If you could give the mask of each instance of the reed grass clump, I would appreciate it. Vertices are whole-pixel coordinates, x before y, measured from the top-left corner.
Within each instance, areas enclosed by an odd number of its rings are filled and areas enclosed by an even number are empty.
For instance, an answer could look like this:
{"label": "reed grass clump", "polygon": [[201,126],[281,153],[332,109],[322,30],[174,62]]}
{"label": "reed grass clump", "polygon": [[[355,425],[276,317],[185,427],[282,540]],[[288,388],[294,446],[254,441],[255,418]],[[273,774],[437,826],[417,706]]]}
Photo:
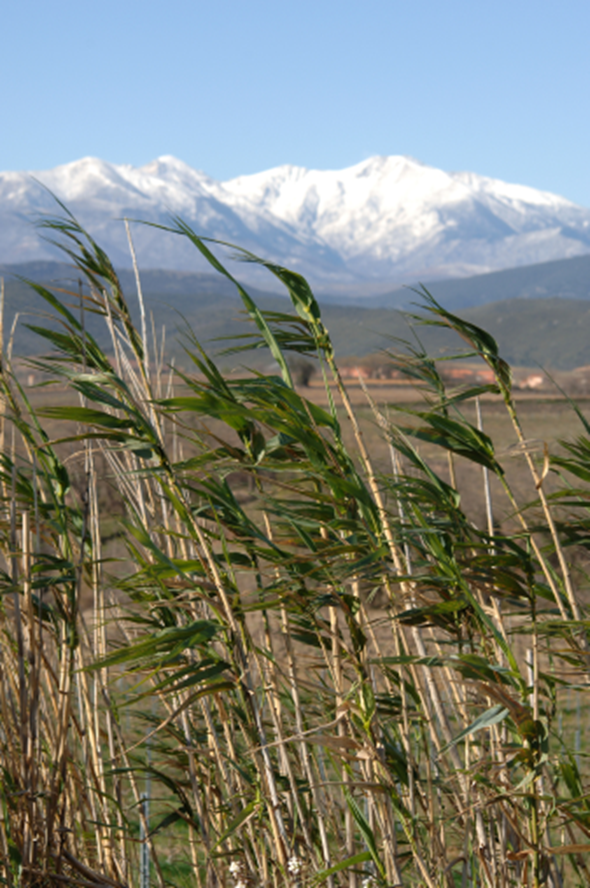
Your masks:
{"label": "reed grass clump", "polygon": [[[162,345],[148,335],[138,272],[139,330],[109,258],[70,215],[48,222],[81,278],[79,292],[58,293],[32,283],[54,319],[34,327],[52,352],[31,361],[49,393],[36,404],[12,367],[8,348],[2,353],[0,647],[0,880],[8,886],[275,886],[348,888],[587,885],[590,818],[580,713],[588,711],[588,584],[584,569],[589,536],[590,425],[577,405],[582,434],[555,453],[533,451],[522,430],[507,367],[490,335],[444,310],[425,290],[422,294],[427,322],[449,326],[463,339],[463,357],[482,360],[494,371],[495,384],[448,391],[436,362],[418,346],[389,356],[419,388],[420,407],[381,406],[365,393],[373,421],[388,444],[390,463],[378,468],[343,380],[316,300],[303,276],[263,261],[288,292],[292,313],[263,313],[214,255],[209,244],[178,219],[169,230],[189,239],[218,272],[234,280],[254,331],[240,348],[267,348],[277,372],[224,374],[191,333],[185,334],[185,366],[167,367]],[[480,399],[489,395],[503,400],[531,491],[520,503],[481,416]],[[465,459],[479,467],[486,522],[478,527],[463,508],[456,468]],[[321,407],[292,383],[293,356],[314,363],[325,384],[328,407]],[[101,511],[101,487],[115,485],[125,554],[108,548],[114,517]],[[111,351],[104,351],[85,328],[89,312],[101,316],[111,333]],[[433,447],[445,454],[445,471],[426,457]]]}

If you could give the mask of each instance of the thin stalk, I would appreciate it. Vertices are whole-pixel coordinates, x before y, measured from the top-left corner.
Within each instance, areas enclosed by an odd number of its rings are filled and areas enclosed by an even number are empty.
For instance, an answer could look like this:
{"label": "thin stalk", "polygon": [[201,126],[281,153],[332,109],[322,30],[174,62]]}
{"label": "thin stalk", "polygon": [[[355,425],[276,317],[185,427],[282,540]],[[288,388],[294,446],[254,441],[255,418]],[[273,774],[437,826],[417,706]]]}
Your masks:
{"label": "thin stalk", "polygon": [[138,265],[130,228],[129,222],[126,217],[124,221],[135,277],[137,290],[137,294],[140,311],[141,325],[141,337],[143,352],[143,365],[142,369],[144,378],[147,382],[149,378],[149,355],[145,308]]}
{"label": "thin stalk", "polygon": [[511,397],[505,397],[505,403],[519,442],[524,452],[525,459],[529,468],[535,487],[538,493],[546,523],[549,529],[558,559],[567,596],[575,621],[581,620],[581,614],[571,581],[570,571],[566,561],[553,518],[543,487],[543,479],[539,474],[526,442],[518,415]]}

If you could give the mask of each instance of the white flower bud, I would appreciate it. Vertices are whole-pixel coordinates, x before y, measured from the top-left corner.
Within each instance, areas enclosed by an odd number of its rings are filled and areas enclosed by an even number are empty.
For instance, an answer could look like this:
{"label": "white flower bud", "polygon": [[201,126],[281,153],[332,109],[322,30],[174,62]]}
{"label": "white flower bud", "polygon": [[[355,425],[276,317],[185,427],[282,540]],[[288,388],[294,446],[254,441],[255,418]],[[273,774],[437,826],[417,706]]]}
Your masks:
{"label": "white flower bud", "polygon": [[303,865],[303,861],[296,856],[292,856],[288,861],[287,866],[289,873],[295,876],[299,875],[302,869]]}

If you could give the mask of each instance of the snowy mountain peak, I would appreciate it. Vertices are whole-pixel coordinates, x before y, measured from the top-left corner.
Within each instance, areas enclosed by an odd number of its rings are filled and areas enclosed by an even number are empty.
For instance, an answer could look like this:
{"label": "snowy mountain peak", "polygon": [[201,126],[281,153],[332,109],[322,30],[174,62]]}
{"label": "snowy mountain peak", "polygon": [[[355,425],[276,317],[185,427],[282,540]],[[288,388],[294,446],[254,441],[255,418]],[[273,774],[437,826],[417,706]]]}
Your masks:
{"label": "snowy mountain peak", "polygon": [[53,193],[66,203],[88,200],[112,201],[128,192],[130,185],[127,172],[134,168],[127,166],[117,166],[93,157],[86,157],[71,163],[59,166],[49,171],[35,173],[35,177]]}
{"label": "snowy mountain peak", "polygon": [[197,180],[209,183],[214,183],[214,180],[202,171],[194,169],[183,161],[171,155],[163,155],[139,168],[137,171],[157,178],[164,178],[172,176],[181,177]]}
{"label": "snowy mountain peak", "polygon": [[[182,216],[198,233],[241,245],[263,256],[302,271],[320,288],[363,286],[369,282],[391,284],[443,276],[456,276],[590,253],[590,211],[553,194],[467,172],[445,172],[404,155],[370,157],[344,170],[311,170],[290,164],[220,182],[171,155],[164,155],[140,167],[112,164],[90,156],[45,172],[0,174],[0,263],[47,258],[49,249],[26,219],[39,211],[54,214],[57,209],[49,193],[40,188],[33,175],[66,204],[119,263],[130,263],[121,218],[125,216],[166,223],[172,213]],[[198,267],[192,247],[182,240],[139,226],[135,238],[140,262],[147,267],[187,269]]]}

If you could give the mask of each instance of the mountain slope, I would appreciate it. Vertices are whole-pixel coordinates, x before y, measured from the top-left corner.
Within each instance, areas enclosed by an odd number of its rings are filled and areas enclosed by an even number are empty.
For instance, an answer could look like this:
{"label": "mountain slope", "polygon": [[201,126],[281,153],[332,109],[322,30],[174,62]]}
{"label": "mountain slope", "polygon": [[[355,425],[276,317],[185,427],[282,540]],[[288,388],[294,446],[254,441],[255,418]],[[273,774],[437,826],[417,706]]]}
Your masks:
{"label": "mountain slope", "polygon": [[[395,284],[477,274],[498,269],[590,253],[590,211],[555,195],[467,173],[448,173],[422,164],[409,157],[375,157],[342,171],[313,171],[287,166],[221,183],[169,156],[138,168],[87,158],[42,173],[0,173],[0,262],[11,263],[57,257],[30,220],[58,209],[50,193],[61,199],[120,266],[130,264],[122,217],[162,224],[177,214],[202,235],[235,243],[260,255],[302,271],[320,291],[368,296]],[[192,246],[182,239],[152,227],[134,225],[134,237],[141,267],[206,270]],[[251,264],[241,270],[242,276],[261,285],[269,279]]]}
{"label": "mountain slope", "polygon": [[[590,299],[590,254],[566,259],[518,267],[469,277],[426,281],[425,285],[431,294],[448,309],[455,311],[502,300],[556,297],[571,299]],[[389,292],[363,298],[362,304],[368,307],[407,308],[418,298],[413,288],[399,287]],[[326,294],[324,300],[341,303],[358,304],[362,301],[351,296],[346,299],[338,295],[333,296]]]}

